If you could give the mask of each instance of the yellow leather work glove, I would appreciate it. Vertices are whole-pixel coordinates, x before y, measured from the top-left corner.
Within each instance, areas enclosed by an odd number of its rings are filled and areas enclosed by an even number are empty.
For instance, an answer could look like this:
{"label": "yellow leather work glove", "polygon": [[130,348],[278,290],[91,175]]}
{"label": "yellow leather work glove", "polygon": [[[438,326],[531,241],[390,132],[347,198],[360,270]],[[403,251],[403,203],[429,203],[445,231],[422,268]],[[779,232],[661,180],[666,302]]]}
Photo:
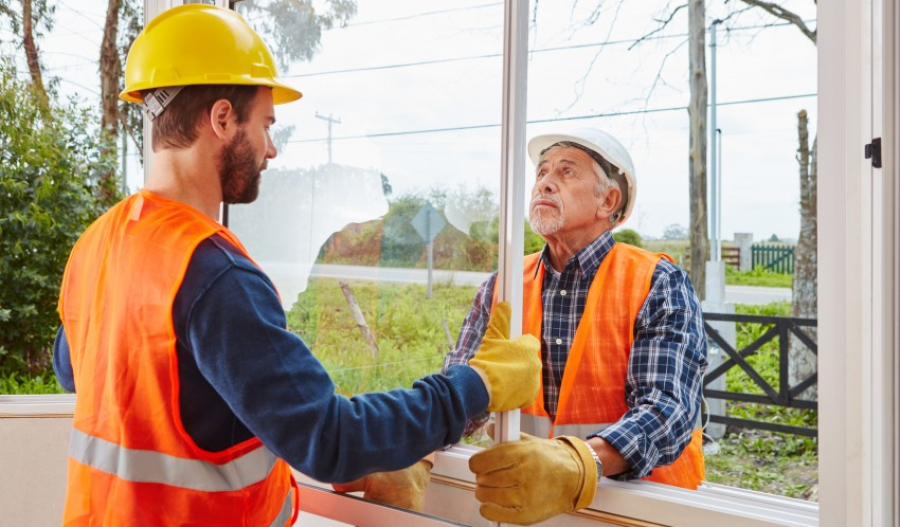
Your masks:
{"label": "yellow leather work glove", "polygon": [[545,520],[556,515],[581,509],[592,503],[597,487],[597,466],[590,452],[591,447],[584,441],[575,437],[564,436],[552,439],[539,439],[524,433],[519,441],[502,443],[488,448],[472,456],[468,466],[476,475],[475,497],[481,502],[480,512],[483,517],[491,521],[527,525]]}
{"label": "yellow leather work glove", "polygon": [[484,373],[481,378],[488,379],[486,383],[490,397],[488,411],[501,412],[526,407],[534,401],[539,389],[540,383],[541,362],[539,357],[540,343],[533,335],[523,335],[513,340],[509,340],[511,307],[508,302],[500,302],[492,312],[481,345],[468,364]]}
{"label": "yellow leather work glove", "polygon": [[430,478],[432,463],[426,459],[422,459],[413,465],[405,469],[388,472],[376,472],[349,483],[331,485],[335,490],[342,493],[364,491],[364,499],[382,503],[404,509],[422,512],[424,505],[425,492]]}

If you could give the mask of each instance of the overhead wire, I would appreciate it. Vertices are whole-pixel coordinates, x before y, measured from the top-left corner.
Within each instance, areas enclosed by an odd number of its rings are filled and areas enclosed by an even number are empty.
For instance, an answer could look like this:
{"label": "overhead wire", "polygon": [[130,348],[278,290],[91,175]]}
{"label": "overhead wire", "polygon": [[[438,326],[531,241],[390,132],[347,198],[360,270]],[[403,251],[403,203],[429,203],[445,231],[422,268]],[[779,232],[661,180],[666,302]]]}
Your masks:
{"label": "overhead wire", "polygon": [[[500,123],[489,123],[485,124],[467,125],[448,127],[388,132],[380,132],[367,134],[338,136],[332,136],[331,141],[342,140],[361,139],[448,132],[493,128],[501,127]],[[669,107],[599,113],[574,116],[527,120],[526,124],[537,124],[622,116],[687,110],[688,106]],[[803,98],[816,97],[816,93],[789,95],[728,101],[717,103],[717,106],[727,106],[762,103]],[[314,138],[290,140],[286,143],[301,143],[320,142],[327,139],[323,138]]]}
{"label": "overhead wire", "polygon": [[[283,78],[302,78],[327,75],[401,68],[463,61],[502,57],[503,53],[489,53],[487,54],[461,56],[402,63],[379,65],[304,73],[282,75]],[[625,39],[620,39],[552,47],[529,50],[529,54],[535,54],[570,50],[631,44],[641,41],[658,40],[689,37],[689,33],[680,33],[676,34],[667,34]],[[768,28],[791,26],[789,22],[784,23],[762,24],[730,28],[729,31],[739,31]]]}
{"label": "overhead wire", "polygon": [[431,11],[404,16],[384,19],[379,19],[348,23],[346,27],[354,27],[358,26],[403,21],[430,16],[454,12],[475,10],[489,7],[504,6],[503,2],[494,2],[494,3],[465,6],[441,10]]}

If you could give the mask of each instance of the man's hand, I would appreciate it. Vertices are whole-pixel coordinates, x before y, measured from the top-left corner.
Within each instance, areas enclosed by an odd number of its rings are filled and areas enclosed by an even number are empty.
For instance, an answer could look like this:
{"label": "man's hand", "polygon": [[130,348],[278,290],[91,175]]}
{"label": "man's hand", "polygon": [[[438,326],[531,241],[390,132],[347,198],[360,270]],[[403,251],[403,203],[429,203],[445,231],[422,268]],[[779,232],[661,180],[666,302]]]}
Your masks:
{"label": "man's hand", "polygon": [[469,467],[476,475],[475,497],[481,502],[480,513],[486,519],[497,522],[527,525],[542,521],[559,514],[581,509],[591,504],[595,495],[598,480],[597,467],[587,443],[579,438],[565,436],[552,439],[539,439],[523,433],[521,440],[499,444],[481,451],[470,458]]}
{"label": "man's hand", "polygon": [[422,459],[410,467],[398,471],[373,473],[350,483],[342,484],[331,484],[335,490],[342,493],[364,491],[364,499],[382,503],[396,507],[419,512],[423,511],[425,493],[430,477],[432,463],[426,459]]}
{"label": "man's hand", "polygon": [[540,342],[531,335],[524,335],[514,340],[509,340],[511,307],[508,302],[502,302],[497,304],[490,317],[481,345],[468,364],[478,371],[484,380],[490,396],[489,412],[501,412],[526,407],[534,401],[539,390],[541,365],[539,356]]}

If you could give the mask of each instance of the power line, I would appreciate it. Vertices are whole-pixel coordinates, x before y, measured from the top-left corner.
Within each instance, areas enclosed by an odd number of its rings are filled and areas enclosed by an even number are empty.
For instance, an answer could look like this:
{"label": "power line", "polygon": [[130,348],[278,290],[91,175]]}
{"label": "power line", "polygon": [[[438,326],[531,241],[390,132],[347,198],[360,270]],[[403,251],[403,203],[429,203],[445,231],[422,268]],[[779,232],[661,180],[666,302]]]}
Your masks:
{"label": "power line", "polygon": [[[282,78],[300,78],[336,74],[403,68],[463,61],[503,57],[502,53],[492,53],[488,54],[453,57],[412,62],[353,68],[330,70],[308,73],[283,75]],[[609,40],[601,42],[595,42],[543,48],[531,50],[528,54],[534,54],[569,50],[630,44],[642,41],[658,40],[689,37],[689,33],[680,33],[628,39]],[[768,28],[792,26],[792,23],[784,22],[785,23],[765,24],[730,28],[729,31],[739,31]]]}
{"label": "power line", "polygon": [[426,12],[394,18],[384,19],[379,19],[352,23],[348,23],[346,27],[368,25],[393,22],[398,21],[403,21],[430,16],[454,12],[474,10],[490,7],[502,6],[503,2],[496,2],[494,3],[484,4],[433,11]]}
{"label": "power line", "polygon": [[59,78],[60,82],[64,82],[76,86],[93,94],[99,97],[100,93],[94,89],[85,86],[65,78]]}
{"label": "power line", "polygon": [[[410,135],[414,135],[482,129],[501,127],[501,124],[491,124],[469,125],[452,127],[377,133],[349,136],[330,137],[334,141],[341,140],[366,139]],[[537,124],[622,116],[630,115],[658,113],[688,110],[687,106],[659,108],[614,112],[556,118],[528,120],[526,124]],[[763,98],[747,99],[735,101],[721,102],[716,106],[726,106],[762,103],[804,98],[815,97],[816,93],[800,94]],[[303,143],[322,142],[323,138],[302,139],[287,141],[288,144],[295,143]]]}

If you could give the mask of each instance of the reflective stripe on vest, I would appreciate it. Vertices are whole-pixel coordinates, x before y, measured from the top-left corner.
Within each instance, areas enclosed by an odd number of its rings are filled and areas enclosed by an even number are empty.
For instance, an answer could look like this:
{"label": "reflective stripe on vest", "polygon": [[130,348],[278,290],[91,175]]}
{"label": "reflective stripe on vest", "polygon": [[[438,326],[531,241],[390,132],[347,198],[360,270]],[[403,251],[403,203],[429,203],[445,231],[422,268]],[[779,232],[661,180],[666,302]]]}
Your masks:
{"label": "reflective stripe on vest", "polygon": [[269,526],[272,527],[279,527],[286,526],[291,519],[293,510],[293,499],[292,494],[299,491],[296,489],[289,490],[282,508],[278,515]]}
{"label": "reflective stripe on vest", "polygon": [[567,424],[554,426],[549,417],[545,417],[529,414],[523,412],[520,417],[520,427],[521,431],[536,437],[543,438],[551,438],[551,432],[553,437],[568,436],[574,436],[583,439],[609,427],[613,423],[595,424]]}
{"label": "reflective stripe on vest", "polygon": [[258,448],[227,463],[216,464],[201,460],[180,458],[154,451],[130,449],[74,429],[71,438],[69,455],[78,462],[129,481],[139,483],[159,483],[194,490],[211,492],[226,491],[238,491],[264,480],[269,475],[278,458],[265,447]]}

